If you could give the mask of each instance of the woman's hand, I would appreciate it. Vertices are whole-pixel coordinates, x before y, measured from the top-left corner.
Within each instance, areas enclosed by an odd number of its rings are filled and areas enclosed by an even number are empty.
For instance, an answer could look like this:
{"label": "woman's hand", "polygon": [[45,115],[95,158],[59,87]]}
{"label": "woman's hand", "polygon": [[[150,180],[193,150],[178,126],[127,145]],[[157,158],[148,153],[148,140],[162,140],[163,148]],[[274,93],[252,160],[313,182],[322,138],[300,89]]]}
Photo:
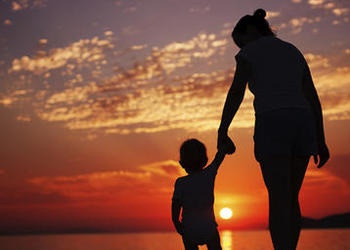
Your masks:
{"label": "woman's hand", "polygon": [[234,153],[236,149],[235,145],[228,135],[225,133],[220,133],[218,134],[217,149],[219,150],[223,148],[226,154],[232,154]]}
{"label": "woman's hand", "polygon": [[319,168],[323,167],[325,163],[329,160],[330,156],[330,154],[328,148],[326,144],[324,144],[319,147],[318,155],[314,155],[314,160],[315,164],[319,164],[317,166],[317,168]]}

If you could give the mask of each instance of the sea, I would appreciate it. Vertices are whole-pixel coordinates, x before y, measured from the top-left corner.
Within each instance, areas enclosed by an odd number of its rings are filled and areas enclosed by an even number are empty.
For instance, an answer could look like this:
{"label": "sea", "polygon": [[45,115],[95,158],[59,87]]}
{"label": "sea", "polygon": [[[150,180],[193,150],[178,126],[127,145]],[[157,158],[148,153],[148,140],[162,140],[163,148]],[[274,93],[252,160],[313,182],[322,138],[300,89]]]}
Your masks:
{"label": "sea", "polygon": [[[179,250],[183,249],[182,242],[180,236],[172,232],[158,232],[156,233],[124,233],[102,234],[68,234],[44,235],[0,236],[0,249],[3,250]],[[350,229],[335,229],[313,230],[302,230],[297,250],[350,250]],[[273,250],[268,230],[246,231],[231,231],[225,230],[220,232],[223,250]],[[204,245],[199,249],[207,249]]]}

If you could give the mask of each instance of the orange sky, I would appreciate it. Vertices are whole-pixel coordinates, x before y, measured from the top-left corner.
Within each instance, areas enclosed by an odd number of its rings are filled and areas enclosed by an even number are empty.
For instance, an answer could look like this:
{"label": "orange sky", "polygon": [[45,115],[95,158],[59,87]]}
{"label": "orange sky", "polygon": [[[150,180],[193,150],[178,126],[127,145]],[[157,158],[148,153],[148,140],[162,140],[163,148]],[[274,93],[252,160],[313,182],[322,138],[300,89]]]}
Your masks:
{"label": "orange sky", "polygon": [[[29,232],[131,231],[172,229],[170,218],[170,203],[175,179],[184,174],[178,164],[178,150],[182,142],[193,136],[206,144],[210,159],[215,155],[216,134],[226,93],[231,83],[235,65],[234,56],[238,50],[231,41],[230,32],[234,24],[241,16],[263,6],[268,12],[268,18],[280,38],[291,41],[301,49],[309,63],[324,110],[326,136],[332,158],[323,169],[317,170],[311,162],[300,195],[303,215],[316,218],[350,211],[350,151],[348,144],[350,137],[350,39],[348,31],[350,7],[348,2],[317,0],[249,1],[221,1],[215,6],[208,2],[188,1],[181,6],[172,1],[160,1],[157,5],[134,1],[89,2],[88,7],[69,1],[27,1],[1,3],[0,14],[0,162],[0,227],[0,233]],[[237,153],[226,158],[217,176],[215,191],[215,210],[217,214],[222,207],[230,207],[233,211],[233,218],[226,221],[218,218],[220,228],[246,228],[267,227],[267,195],[258,165],[253,156],[253,137],[254,114],[251,94],[247,92],[243,103],[231,126],[230,133],[237,146]]]}

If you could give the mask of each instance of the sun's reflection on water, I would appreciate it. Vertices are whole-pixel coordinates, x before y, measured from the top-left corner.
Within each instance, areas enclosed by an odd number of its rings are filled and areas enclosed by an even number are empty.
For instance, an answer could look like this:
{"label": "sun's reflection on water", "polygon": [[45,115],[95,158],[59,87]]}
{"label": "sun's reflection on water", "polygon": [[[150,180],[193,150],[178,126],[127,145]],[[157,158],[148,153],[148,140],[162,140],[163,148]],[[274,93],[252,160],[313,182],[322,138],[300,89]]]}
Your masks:
{"label": "sun's reflection on water", "polygon": [[233,245],[233,235],[232,231],[228,230],[223,230],[225,231],[221,231],[221,238],[222,250],[234,250]]}

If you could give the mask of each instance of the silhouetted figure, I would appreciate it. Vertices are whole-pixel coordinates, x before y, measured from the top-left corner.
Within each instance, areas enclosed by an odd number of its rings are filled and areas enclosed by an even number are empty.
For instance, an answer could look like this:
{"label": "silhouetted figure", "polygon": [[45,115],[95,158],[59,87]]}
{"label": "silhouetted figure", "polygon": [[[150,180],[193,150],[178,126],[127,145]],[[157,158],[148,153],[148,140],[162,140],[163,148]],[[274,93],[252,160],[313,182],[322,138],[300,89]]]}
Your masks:
{"label": "silhouetted figure", "polygon": [[180,165],[184,168],[188,175],[181,177],[176,180],[172,201],[172,220],[177,232],[182,236],[183,242],[186,250],[194,250],[199,249],[198,245],[206,244],[209,250],[221,250],[220,239],[213,208],[214,200],[214,184],[217,171],[219,167],[224,159],[226,153],[234,153],[234,143],[228,143],[224,146],[220,147],[213,161],[205,168],[208,160],[205,145],[196,139],[189,139],[183,143],[180,149]]}
{"label": "silhouetted figure", "polygon": [[287,250],[296,249],[301,227],[301,214],[298,197],[310,156],[314,154],[314,159],[319,168],[323,166],[329,158],[329,152],[325,142],[321,105],[306,61],[300,51],[291,44],[281,40],[275,36],[265,18],[266,12],[259,8],[254,14],[242,17],[236,25],[232,33],[232,38],[240,50],[236,57],[236,69],[232,85],[229,90],[223,111],[221,123],[218,132],[218,149],[228,140],[227,131],[243,99],[247,83],[250,90],[254,95],[254,106],[256,118],[254,136],[254,144],[255,157],[260,164],[264,181],[268,191],[269,199],[269,228],[275,250]]}

